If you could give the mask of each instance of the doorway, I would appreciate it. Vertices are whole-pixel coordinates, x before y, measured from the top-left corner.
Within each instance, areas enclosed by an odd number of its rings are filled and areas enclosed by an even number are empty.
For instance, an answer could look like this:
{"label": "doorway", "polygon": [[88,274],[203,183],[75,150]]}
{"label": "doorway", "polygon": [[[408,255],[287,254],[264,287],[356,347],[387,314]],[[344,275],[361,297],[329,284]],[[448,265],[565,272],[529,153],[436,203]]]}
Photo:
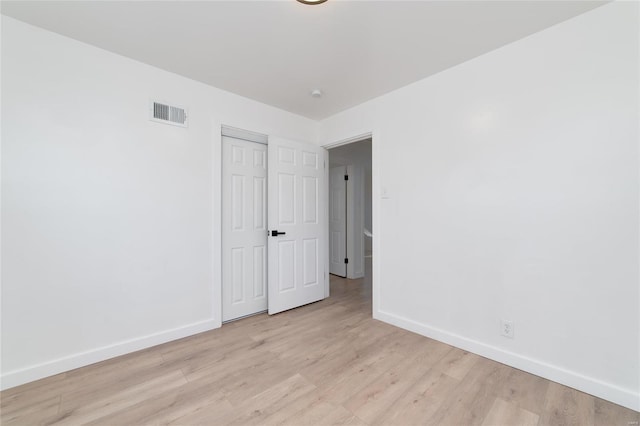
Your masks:
{"label": "doorway", "polygon": [[327,150],[317,145],[263,135],[222,126],[222,162],[221,321],[226,322],[266,311],[271,315],[323,299],[328,296],[327,233],[326,208]]}
{"label": "doorway", "polygon": [[330,166],[329,179],[329,225],[330,229],[329,242],[330,271],[333,275],[350,279],[359,279],[371,274],[371,265],[373,253],[372,214],[372,139],[369,137],[329,149],[329,162]]}

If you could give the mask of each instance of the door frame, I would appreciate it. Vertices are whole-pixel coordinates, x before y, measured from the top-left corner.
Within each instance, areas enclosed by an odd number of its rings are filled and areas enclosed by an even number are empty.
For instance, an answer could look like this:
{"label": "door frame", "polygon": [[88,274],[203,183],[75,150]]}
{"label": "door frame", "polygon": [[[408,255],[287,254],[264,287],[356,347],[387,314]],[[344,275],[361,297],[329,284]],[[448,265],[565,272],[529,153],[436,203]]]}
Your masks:
{"label": "door frame", "polygon": [[[222,242],[220,236],[222,225],[222,126],[232,126],[216,120],[211,122],[211,137],[212,145],[211,154],[212,168],[211,181],[212,195],[211,204],[212,226],[210,231],[212,244],[211,249],[212,263],[211,278],[211,308],[213,325],[211,329],[220,328],[222,324]],[[372,249],[374,254],[372,260],[372,314],[374,319],[379,319],[380,303],[381,261],[383,255],[380,220],[381,213],[382,182],[381,177],[380,154],[381,136],[379,130],[370,130],[356,135],[339,139],[334,139],[330,142],[321,144],[323,148],[328,149],[371,138],[372,142],[372,210]],[[325,269],[326,273],[325,292],[325,297],[329,297],[329,257],[328,245],[325,254]],[[328,220],[328,191],[325,191],[325,216]],[[235,124],[236,128],[257,127],[259,126]],[[326,237],[328,242],[329,233],[327,221],[326,226]],[[325,185],[329,184],[327,172]],[[218,239],[219,243],[214,242]]]}
{"label": "door frame", "polygon": [[[247,124],[237,124],[232,125],[221,121],[213,120],[211,124],[211,139],[212,147],[211,151],[212,169],[211,179],[212,197],[211,202],[212,226],[210,231],[212,244],[211,249],[212,264],[211,275],[211,308],[213,325],[210,329],[221,328],[222,324],[222,241],[221,235],[222,231],[222,189],[223,185],[222,174],[222,138],[223,128],[236,129],[242,132],[260,134],[269,136],[270,131],[257,129],[258,126]],[[328,246],[327,244],[324,255],[325,285],[325,298],[330,296],[330,288]],[[325,173],[325,188],[328,188],[329,179],[328,172],[328,153],[326,146],[317,144],[325,150],[323,162]],[[329,232],[328,221],[328,189],[325,193],[324,207],[325,211],[324,232],[327,239]],[[254,131],[243,130],[247,128],[254,128]],[[307,143],[313,142],[303,141]]]}
{"label": "door frame", "polygon": [[[380,301],[381,261],[383,253],[382,244],[380,220],[381,214],[381,202],[383,191],[381,178],[380,155],[380,132],[377,130],[372,130],[357,135],[335,140],[321,145],[323,147],[328,150],[334,148],[368,139],[371,139],[372,158],[371,199],[372,227],[371,231],[373,236],[372,241],[372,314],[375,319],[379,319]],[[384,198],[388,198],[388,188],[385,188],[384,194]],[[325,255],[328,263],[329,257],[328,247]],[[327,238],[329,237],[328,232],[328,215],[327,218]],[[328,208],[329,199],[327,195],[326,203]],[[327,176],[327,186],[328,184],[328,174]]]}
{"label": "door frame", "polygon": [[211,207],[212,222],[211,235],[211,248],[212,264],[211,275],[212,279],[211,296],[211,310],[214,323],[213,329],[222,327],[222,249],[222,192],[223,188],[222,173],[222,133],[223,123],[219,122],[213,121],[211,131],[212,142],[211,157],[212,164],[211,185],[212,192]]}

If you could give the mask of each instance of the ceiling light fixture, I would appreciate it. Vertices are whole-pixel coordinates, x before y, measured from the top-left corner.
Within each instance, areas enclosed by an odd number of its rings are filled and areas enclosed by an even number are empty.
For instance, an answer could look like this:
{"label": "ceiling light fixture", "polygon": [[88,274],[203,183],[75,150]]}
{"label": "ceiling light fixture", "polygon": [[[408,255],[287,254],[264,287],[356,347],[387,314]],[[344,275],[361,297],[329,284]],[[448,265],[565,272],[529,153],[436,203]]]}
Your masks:
{"label": "ceiling light fixture", "polygon": [[318,89],[315,89],[310,92],[311,96],[315,98],[321,98],[323,94],[322,90]]}
{"label": "ceiling light fixture", "polygon": [[309,5],[315,5],[323,3],[327,1],[328,0],[297,0],[298,2]]}

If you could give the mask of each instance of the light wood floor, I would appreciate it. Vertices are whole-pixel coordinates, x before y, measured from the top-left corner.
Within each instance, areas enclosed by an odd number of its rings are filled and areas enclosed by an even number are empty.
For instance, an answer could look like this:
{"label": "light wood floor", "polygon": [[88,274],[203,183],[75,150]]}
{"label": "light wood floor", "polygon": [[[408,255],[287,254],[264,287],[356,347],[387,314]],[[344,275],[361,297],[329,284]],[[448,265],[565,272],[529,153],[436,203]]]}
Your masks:
{"label": "light wood floor", "polygon": [[361,280],[350,281],[334,278],[332,282],[332,296],[327,300],[274,316],[260,315],[225,325],[220,329],[166,344],[7,390],[1,394],[2,425],[72,424],[132,425],[143,424],[211,425],[242,424],[289,424],[293,425],[332,424],[362,425],[371,424],[408,425],[419,424],[442,425],[638,425],[638,413],[566,387],[372,319],[370,286]]}

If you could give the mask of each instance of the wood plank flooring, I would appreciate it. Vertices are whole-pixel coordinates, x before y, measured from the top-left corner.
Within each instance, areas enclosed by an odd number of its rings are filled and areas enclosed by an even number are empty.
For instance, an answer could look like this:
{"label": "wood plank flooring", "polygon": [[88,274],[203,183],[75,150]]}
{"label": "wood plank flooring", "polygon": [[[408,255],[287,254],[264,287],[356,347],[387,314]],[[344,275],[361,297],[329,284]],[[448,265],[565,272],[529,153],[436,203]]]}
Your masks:
{"label": "wood plank flooring", "polygon": [[346,280],[333,277],[330,299],[269,317],[265,314],[226,324],[222,328],[82,368],[1,392],[1,423],[6,426],[50,424],[71,425],[155,425],[160,424],[183,425],[479,425],[570,425],[638,426],[640,414],[572,389],[372,319],[370,284],[362,280]]}

